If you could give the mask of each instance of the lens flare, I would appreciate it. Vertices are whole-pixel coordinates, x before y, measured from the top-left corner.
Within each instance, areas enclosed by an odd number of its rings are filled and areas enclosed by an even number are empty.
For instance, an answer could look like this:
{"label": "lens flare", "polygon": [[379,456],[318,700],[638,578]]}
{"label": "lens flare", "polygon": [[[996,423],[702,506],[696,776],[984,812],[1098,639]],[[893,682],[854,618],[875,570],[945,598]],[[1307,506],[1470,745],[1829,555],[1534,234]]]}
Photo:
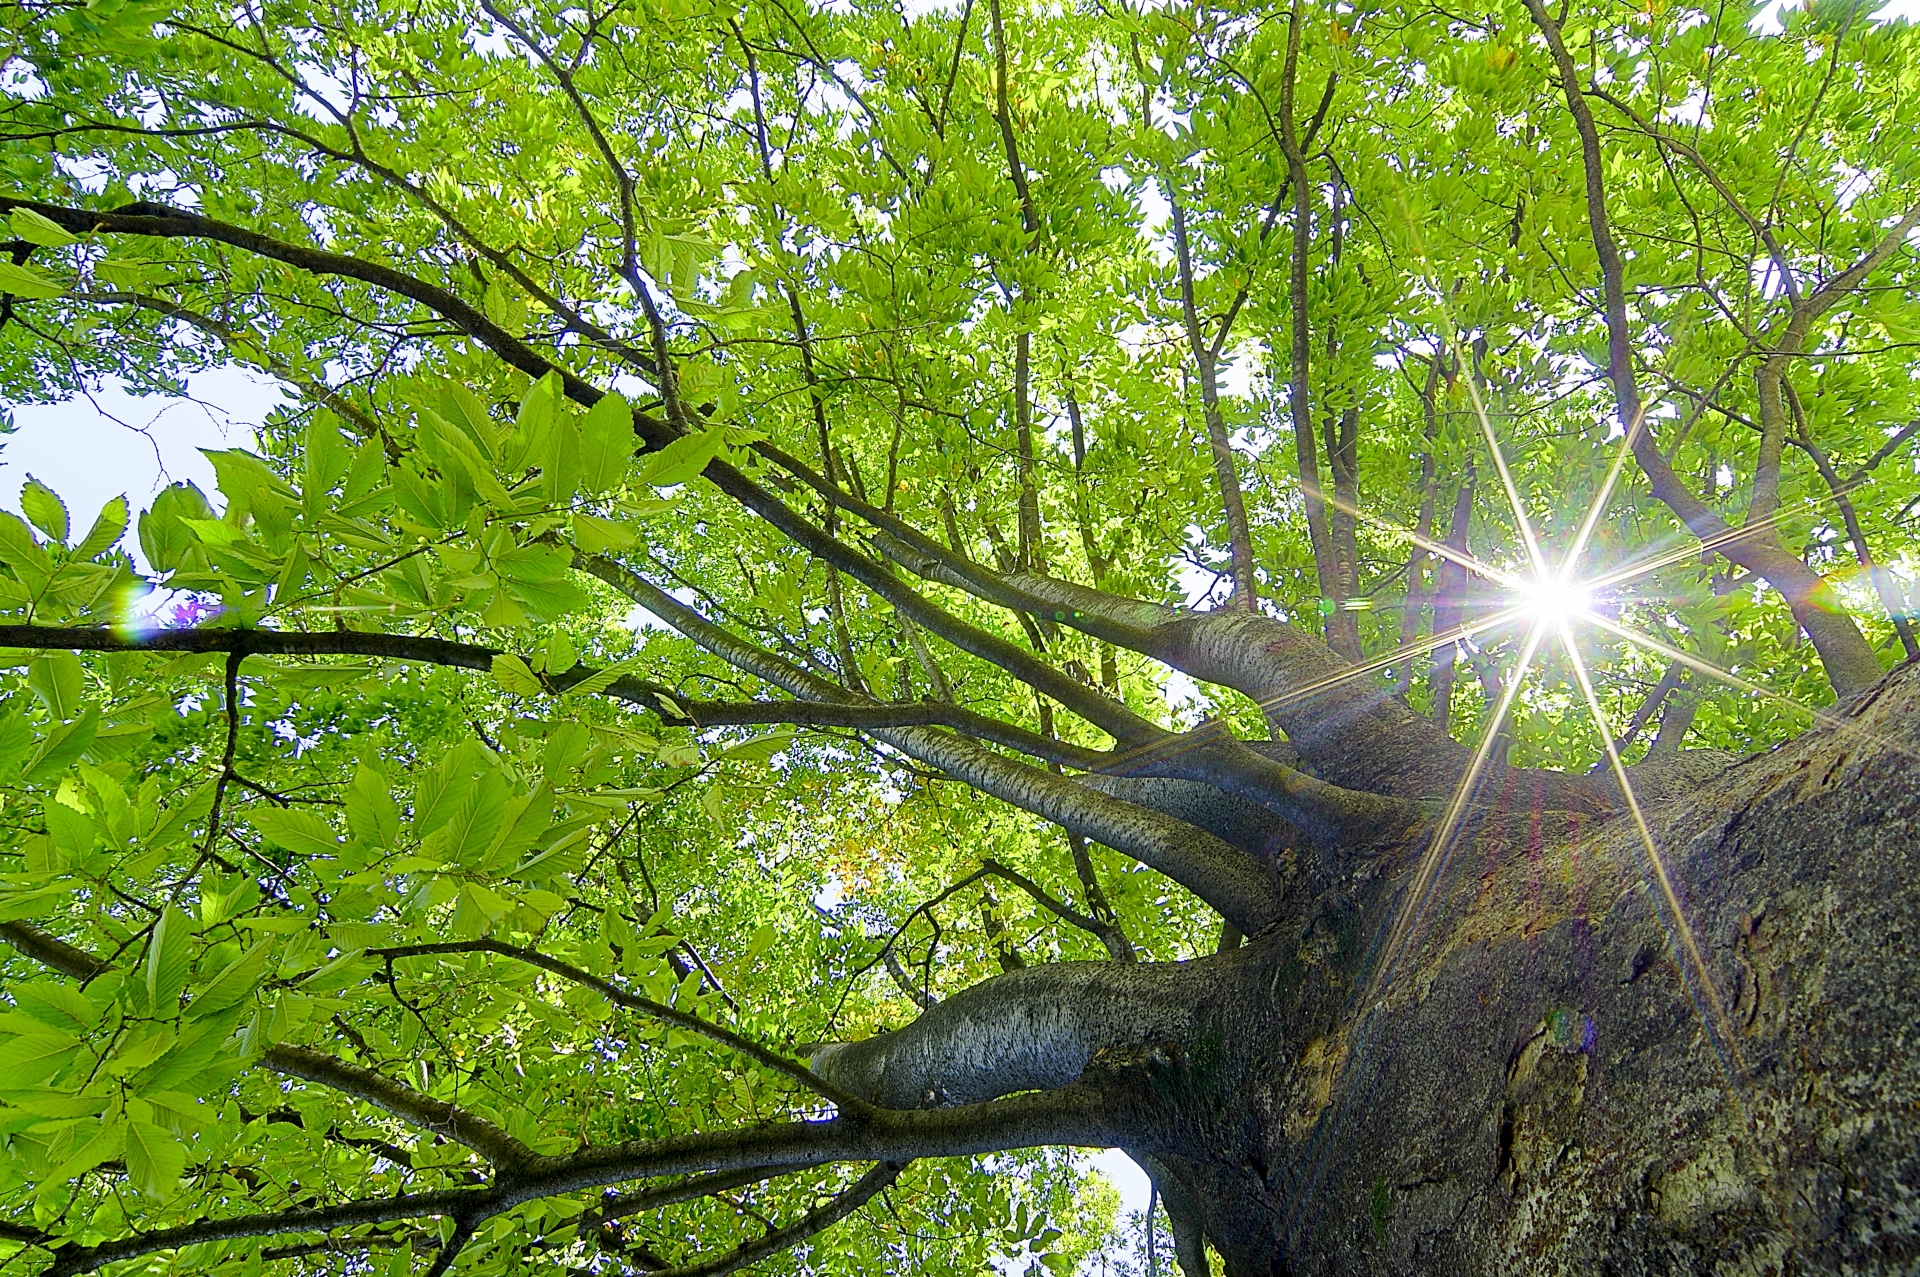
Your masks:
{"label": "lens flare", "polygon": [[1562,579],[1556,575],[1528,581],[1516,590],[1516,603],[1534,622],[1556,628],[1583,617],[1591,610],[1592,600],[1589,590],[1578,583]]}

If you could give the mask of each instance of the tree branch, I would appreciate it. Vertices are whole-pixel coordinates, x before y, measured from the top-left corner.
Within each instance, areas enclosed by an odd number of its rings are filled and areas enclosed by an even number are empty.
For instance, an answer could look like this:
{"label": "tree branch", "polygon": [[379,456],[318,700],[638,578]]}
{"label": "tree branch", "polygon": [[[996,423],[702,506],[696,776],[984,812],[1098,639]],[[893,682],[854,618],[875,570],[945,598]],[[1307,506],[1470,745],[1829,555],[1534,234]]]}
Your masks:
{"label": "tree branch", "polygon": [[368,955],[390,960],[421,956],[473,953],[489,953],[523,962],[598,992],[610,1002],[722,1044],[813,1091],[850,1114],[865,1114],[868,1104],[814,1073],[810,1069],[734,1032],[699,1017],[636,994],[570,964],[540,952],[489,938],[475,940],[411,945],[367,950]]}
{"label": "tree branch", "polygon": [[283,1044],[269,1048],[261,1062],[276,1072],[309,1081],[373,1105],[414,1126],[436,1133],[472,1149],[507,1174],[536,1160],[527,1147],[490,1122],[451,1103],[432,1098],[380,1074],[305,1047]]}
{"label": "tree branch", "polygon": [[788,1225],[775,1229],[724,1254],[711,1259],[659,1272],[654,1277],[721,1277],[788,1249],[836,1224],[862,1206],[875,1195],[895,1182],[905,1168],[902,1163],[880,1162],[868,1171],[861,1179],[828,1202]]}
{"label": "tree branch", "polygon": [[1544,0],[1524,0],[1533,21],[1545,39],[1581,143],[1584,183],[1590,233],[1601,268],[1604,316],[1608,334],[1608,376],[1613,387],[1617,418],[1653,491],[1700,540],[1731,561],[1765,577],[1782,594],[1802,628],[1811,636],[1835,692],[1843,700],[1877,681],[1882,674],[1876,656],[1856,625],[1838,605],[1829,582],[1780,545],[1770,523],[1744,527],[1737,533],[1682,481],[1655,440],[1637,384],[1626,306],[1625,269],[1606,206],[1605,167],[1598,131],[1581,89],[1579,71],[1565,45],[1559,23],[1547,12]]}

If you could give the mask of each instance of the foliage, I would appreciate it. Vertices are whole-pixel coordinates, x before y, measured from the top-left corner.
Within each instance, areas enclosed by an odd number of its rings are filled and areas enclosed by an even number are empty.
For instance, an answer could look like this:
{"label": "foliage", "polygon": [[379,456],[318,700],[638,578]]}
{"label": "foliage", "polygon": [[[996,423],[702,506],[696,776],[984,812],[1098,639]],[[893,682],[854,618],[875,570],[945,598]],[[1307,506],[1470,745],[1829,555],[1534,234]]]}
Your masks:
{"label": "foliage", "polygon": [[[1466,8],[792,5],[671,0],[578,7],[17,0],[8,3],[0,173],[14,244],[0,271],[0,374],[14,400],[57,399],[108,375],[166,390],[188,370],[237,360],[298,392],[250,450],[211,453],[219,492],[172,486],[136,515],[116,500],[90,522],[35,480],[0,524],[0,605],[10,626],[116,627],[117,640],[12,649],[0,685],[0,920],[65,938],[66,963],[9,958],[0,1033],[0,1183],[18,1266],[162,1228],[479,1184],[487,1151],[356,1083],[278,1069],[273,1050],[318,1049],[464,1112],[538,1157],[819,1115],[821,1096],[700,1029],[718,1025],[782,1056],[907,1023],[918,1008],[1020,962],[1102,958],[1101,941],[1005,877],[919,908],[991,859],[1169,960],[1210,949],[1219,920],[1190,893],[1126,856],[991,800],[850,723],[689,714],[682,703],[768,701],[773,681],[668,613],[675,601],[841,689],[905,707],[950,702],[1088,751],[1110,733],[987,640],[1163,727],[1179,726],[1157,665],[1060,614],[1029,617],[936,582],[930,615],[744,502],[737,475],[863,554],[877,531],[825,496],[848,493],[976,561],[1157,601],[1202,602],[1227,571],[1231,538],[1208,429],[1230,439],[1266,608],[1379,663],[1413,708],[1472,741],[1521,635],[1497,630],[1438,660],[1395,648],[1501,605],[1496,581],[1456,581],[1406,530],[1509,569],[1526,553],[1486,443],[1496,437],[1546,543],[1567,546],[1622,446],[1580,143],[1540,21],[1513,0]],[[1920,43],[1861,3],[1787,11],[1769,34],[1744,9],[1579,5],[1553,27],[1589,84],[1647,423],[1680,480],[1734,526],[1752,509],[1890,661],[1915,590],[1914,198]],[[464,1232],[455,1212],[207,1241],[136,1262],[160,1272],[408,1271],[415,1259],[476,1273],[669,1267],[801,1218],[860,1174],[831,1168],[612,1221],[597,1184],[537,1194]],[[1630,462],[1586,562],[1662,561],[1602,595],[1598,609],[1784,699],[1691,675],[1692,743],[1746,751],[1800,729],[1830,674],[1766,574],[1699,550]],[[878,1204],[773,1263],[819,1272],[1069,1271],[1104,1238],[1113,1208],[1052,1153],[916,1162]],[[1586,771],[1603,741],[1563,677],[1524,693],[1512,761]],[[1581,639],[1617,728],[1671,663],[1599,629]],[[164,605],[205,633],[369,636],[312,654],[174,645]],[[1263,736],[1248,698],[1210,685],[1196,708]],[[1761,368],[1788,360],[1784,433],[1773,431]],[[1766,512],[1768,439],[1789,456]],[[1802,301],[1832,283],[1833,303],[1796,331]],[[377,638],[446,639],[429,658]]]}

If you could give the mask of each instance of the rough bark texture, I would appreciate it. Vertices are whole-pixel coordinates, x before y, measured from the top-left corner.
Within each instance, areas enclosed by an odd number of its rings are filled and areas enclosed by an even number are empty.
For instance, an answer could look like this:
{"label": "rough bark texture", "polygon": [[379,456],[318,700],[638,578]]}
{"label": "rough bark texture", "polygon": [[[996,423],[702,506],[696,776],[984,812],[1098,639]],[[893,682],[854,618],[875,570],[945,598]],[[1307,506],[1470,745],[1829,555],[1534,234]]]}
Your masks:
{"label": "rough bark texture", "polygon": [[1663,898],[1631,819],[1550,809],[1527,773],[1514,773],[1453,841],[1423,924],[1399,950],[1393,944],[1425,846],[1351,863],[1307,862],[1313,912],[1240,948],[1172,968],[1089,965],[1022,972],[969,990],[902,1032],[847,1048],[822,1071],[888,1102],[953,1103],[1075,1080],[1094,1087],[1181,1215],[1189,1270],[1197,1266],[1196,1227],[1235,1277],[1275,1274],[1913,1272],[1920,1259],[1920,1056],[1909,1040],[1920,1013],[1920,697],[1920,668],[1907,667],[1832,722],[1647,809],[1648,822],[1684,908],[1709,984],[1665,921]]}

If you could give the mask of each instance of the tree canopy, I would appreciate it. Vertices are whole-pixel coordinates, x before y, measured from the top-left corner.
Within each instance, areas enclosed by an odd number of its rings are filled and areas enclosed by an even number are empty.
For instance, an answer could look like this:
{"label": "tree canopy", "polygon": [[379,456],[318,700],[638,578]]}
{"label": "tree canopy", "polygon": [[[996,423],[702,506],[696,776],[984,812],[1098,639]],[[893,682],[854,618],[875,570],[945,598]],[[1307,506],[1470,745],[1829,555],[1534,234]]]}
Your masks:
{"label": "tree canopy", "polygon": [[[219,491],[172,485],[144,510],[73,511],[37,481],[0,525],[0,975],[0,1266],[23,1272],[380,1273],[1068,1272],[1104,1243],[1114,1207],[1058,1150],[1129,1142],[1122,1120],[1075,1081],[1103,1047],[1041,1022],[1134,963],[1176,997],[1177,965],[1305,917],[1326,862],[1446,841],[1468,807],[1522,776],[1556,809],[1602,821],[1800,733],[1920,652],[1915,636],[1920,410],[1920,44],[1909,25],[1845,0],[1778,12],[1684,4],[1279,5],[798,2],[8,0],[0,67],[0,378],[11,402],[56,401],[109,378],[164,393],[194,369],[235,362],[270,372],[298,396],[245,448],[212,453]],[[1030,998],[1010,1038],[989,995]],[[1675,943],[1710,1012],[1714,978]]]}

